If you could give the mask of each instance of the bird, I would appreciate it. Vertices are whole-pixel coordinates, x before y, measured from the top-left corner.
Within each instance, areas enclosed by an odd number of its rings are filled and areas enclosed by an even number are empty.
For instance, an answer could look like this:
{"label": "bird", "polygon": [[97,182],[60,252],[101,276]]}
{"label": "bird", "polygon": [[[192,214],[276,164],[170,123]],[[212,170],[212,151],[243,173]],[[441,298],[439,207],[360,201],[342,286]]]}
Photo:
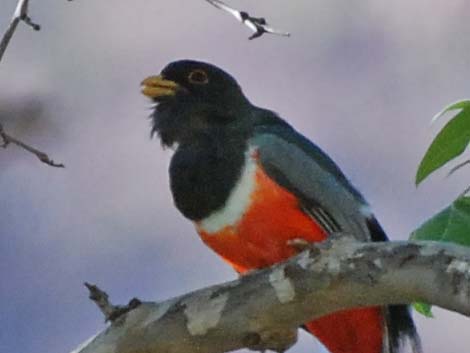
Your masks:
{"label": "bird", "polygon": [[289,32],[280,31],[273,28],[269,26],[265,18],[252,17],[246,12],[237,10],[229,6],[223,2],[219,0],[205,0],[215,7],[221,10],[225,11],[233,16],[240,22],[250,28],[254,33],[247,39],[251,40],[262,36],[263,34],[268,33],[281,36],[290,36]]}
{"label": "bird", "polygon": [[[157,75],[150,76],[142,81],[141,92],[153,101],[154,109],[151,115],[152,134],[158,137],[163,147],[174,149],[169,168],[169,182],[174,204],[184,217],[192,221],[202,241],[242,276],[250,271],[267,267],[285,260],[299,252],[298,245],[319,242],[341,232],[352,234],[360,241],[386,241],[387,237],[363,196],[350,182],[333,160],[319,147],[296,130],[275,112],[256,106],[250,102],[235,79],[227,72],[209,63],[186,59],[171,62]],[[347,310],[329,315],[304,324],[303,328],[318,338],[331,353],[398,353],[408,343],[415,353],[421,352],[420,340],[407,305],[391,305],[386,307],[374,307]]]}

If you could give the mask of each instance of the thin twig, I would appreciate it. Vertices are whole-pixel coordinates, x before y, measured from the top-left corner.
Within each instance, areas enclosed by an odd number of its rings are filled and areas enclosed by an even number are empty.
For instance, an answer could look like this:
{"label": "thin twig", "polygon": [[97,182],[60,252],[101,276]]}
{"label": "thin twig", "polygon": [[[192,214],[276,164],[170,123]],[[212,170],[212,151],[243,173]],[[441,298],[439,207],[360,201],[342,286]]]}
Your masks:
{"label": "thin twig", "polygon": [[6,50],[15,31],[17,27],[19,22],[22,21],[32,28],[37,31],[40,30],[40,25],[32,21],[28,14],[28,10],[29,0],[19,0],[17,4],[16,8],[10,23],[0,42],[0,61],[1,61]]}
{"label": "thin twig", "polygon": [[114,305],[110,302],[108,294],[95,285],[85,282],[84,284],[88,289],[90,293],[89,298],[99,307],[100,311],[104,314],[106,321],[114,321],[124,314],[138,307],[141,303],[140,299],[135,298],[131,299],[127,306]]}
{"label": "thin twig", "polygon": [[470,186],[467,186],[465,190],[459,194],[459,198],[467,196],[467,195],[470,191]]}
{"label": "thin twig", "polygon": [[[447,177],[449,177],[457,171],[463,167],[469,164],[470,164],[470,159],[462,162],[455,166],[448,172]],[[459,197],[463,197],[467,195],[470,191],[470,186],[469,186],[461,193],[460,193]]]}
{"label": "thin twig", "polygon": [[281,36],[290,36],[290,33],[278,30],[268,25],[266,19],[262,17],[254,17],[250,15],[245,11],[241,11],[231,7],[223,2],[219,0],[205,0],[215,7],[230,14],[236,18],[240,22],[246,26],[254,32],[249,38],[251,40],[262,36],[263,34],[268,33]]}
{"label": "thin twig", "polygon": [[[40,30],[40,25],[36,23],[29,17],[28,12],[29,0],[19,0],[9,25],[0,42],[0,62],[20,21],[22,21],[36,31]],[[37,149],[32,147],[17,139],[7,134],[4,130],[2,125],[0,123],[0,136],[3,142],[0,146],[6,148],[10,143],[14,144],[35,155],[42,162],[51,166],[63,168],[65,166],[61,163],[56,163],[49,158],[47,154]]]}
{"label": "thin twig", "polygon": [[9,135],[4,131],[3,127],[0,122],[0,138],[4,141],[0,145],[0,147],[6,148],[10,143],[14,144],[33,154],[42,162],[53,167],[64,168],[64,164],[55,162],[49,158],[47,154],[35,148],[30,146],[23,142]]}
{"label": "thin twig", "polygon": [[464,160],[466,161],[462,162],[455,166],[448,172],[447,177],[451,176],[453,174],[458,170],[464,166],[468,164],[470,164],[470,159],[468,160]]}

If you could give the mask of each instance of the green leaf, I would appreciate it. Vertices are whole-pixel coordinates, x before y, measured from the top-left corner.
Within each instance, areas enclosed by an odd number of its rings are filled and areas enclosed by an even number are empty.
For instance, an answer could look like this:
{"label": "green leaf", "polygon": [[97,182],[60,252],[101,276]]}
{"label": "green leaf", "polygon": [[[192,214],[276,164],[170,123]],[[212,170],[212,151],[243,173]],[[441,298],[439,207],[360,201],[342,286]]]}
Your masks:
{"label": "green leaf", "polygon": [[421,161],[416,174],[416,185],[419,185],[425,178],[451,160],[463,153],[470,142],[470,100],[464,100],[452,104],[444,109],[444,110],[433,118],[434,121],[447,112],[454,110],[460,110],[443,128],[434,139]]}
{"label": "green leaf", "polygon": [[457,199],[449,206],[425,222],[411,234],[410,239],[413,240],[427,240],[447,242],[451,242],[466,246],[470,246],[470,197],[462,196]]}
{"label": "green leaf", "polygon": [[464,109],[470,106],[470,100],[462,100],[451,104],[445,108],[440,112],[433,117],[432,122],[434,122],[444,115],[444,114],[453,110],[459,110]]}
{"label": "green leaf", "polygon": [[421,314],[428,318],[434,318],[434,316],[432,312],[432,306],[426,303],[418,302],[412,304],[414,309]]}
{"label": "green leaf", "polygon": [[[470,246],[470,197],[462,196],[457,199],[449,206],[425,222],[412,233],[410,237],[411,240],[428,240],[446,242],[451,242],[466,246]],[[418,302],[413,304],[414,309],[426,317],[433,317],[430,304]]]}

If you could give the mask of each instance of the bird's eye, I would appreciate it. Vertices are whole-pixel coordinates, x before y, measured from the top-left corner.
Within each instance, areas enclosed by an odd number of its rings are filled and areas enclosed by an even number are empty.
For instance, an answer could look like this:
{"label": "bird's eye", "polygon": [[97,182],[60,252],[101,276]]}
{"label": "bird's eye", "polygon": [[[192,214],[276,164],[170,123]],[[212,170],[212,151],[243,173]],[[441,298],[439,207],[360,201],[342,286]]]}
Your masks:
{"label": "bird's eye", "polygon": [[190,83],[197,84],[207,84],[209,80],[209,79],[205,71],[198,69],[196,70],[194,70],[189,74],[188,79]]}

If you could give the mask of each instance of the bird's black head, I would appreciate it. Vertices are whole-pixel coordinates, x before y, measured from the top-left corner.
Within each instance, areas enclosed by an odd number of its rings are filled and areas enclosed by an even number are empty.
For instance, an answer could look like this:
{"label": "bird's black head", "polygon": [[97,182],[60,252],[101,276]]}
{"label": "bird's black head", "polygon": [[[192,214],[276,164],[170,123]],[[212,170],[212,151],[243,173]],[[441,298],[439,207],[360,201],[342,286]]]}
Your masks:
{"label": "bird's black head", "polygon": [[251,105],[242,92],[240,87],[233,77],[221,69],[207,63],[188,60],[174,61],[166,66],[158,76],[151,76],[142,81],[142,93],[153,100],[156,104],[155,110],[152,116],[153,120],[153,127],[152,132],[157,134],[161,139],[163,145],[170,146],[176,143],[181,144],[199,138],[203,138],[219,131],[230,129],[236,130],[245,124],[249,114],[245,114]]}

